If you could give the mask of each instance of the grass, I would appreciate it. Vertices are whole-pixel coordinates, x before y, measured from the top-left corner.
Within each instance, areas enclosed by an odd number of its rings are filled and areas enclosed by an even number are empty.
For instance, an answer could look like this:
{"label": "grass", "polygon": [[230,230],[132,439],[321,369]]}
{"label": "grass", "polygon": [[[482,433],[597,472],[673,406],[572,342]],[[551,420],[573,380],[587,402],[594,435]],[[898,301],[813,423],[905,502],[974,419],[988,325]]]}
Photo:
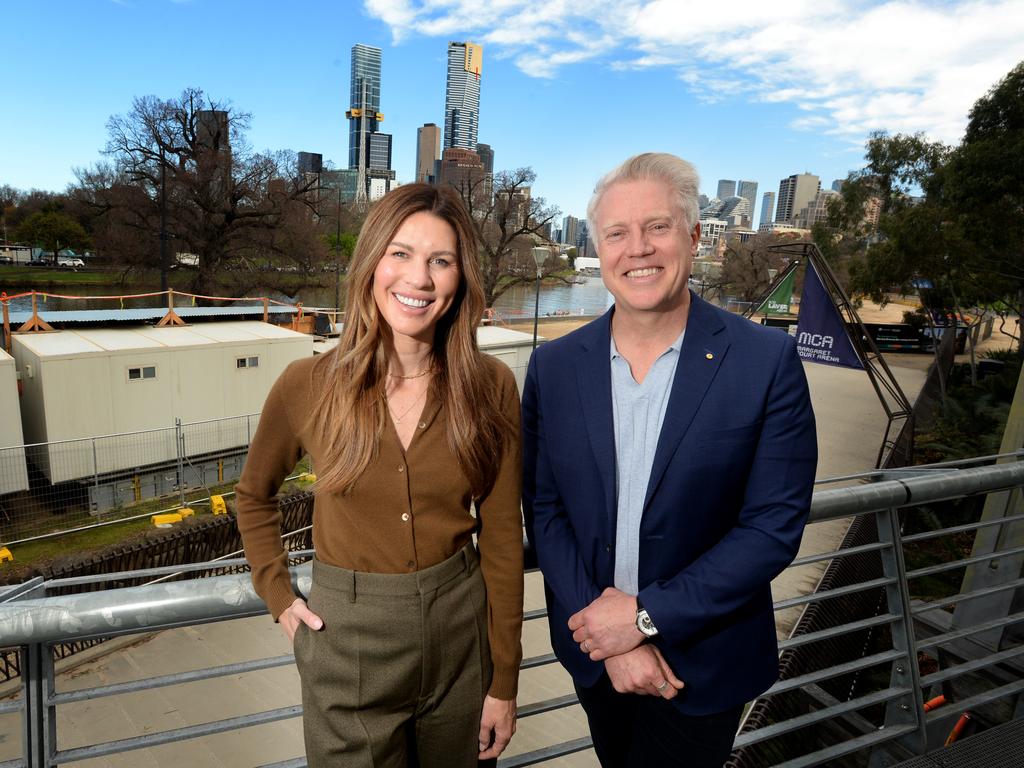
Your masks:
{"label": "grass", "polygon": [[[78,559],[113,546],[122,546],[140,538],[153,529],[148,516],[175,507],[176,497],[162,497],[126,507],[112,513],[130,516],[147,515],[139,520],[127,520],[50,538],[10,545],[15,561],[0,564],[0,583],[17,583],[64,558]],[[283,483],[281,495],[289,495],[308,490],[313,483],[307,476],[301,476]],[[74,512],[62,520],[63,526],[69,528],[78,525],[87,525],[106,521],[82,512]],[[186,502],[198,518],[211,514],[204,488],[202,497]],[[234,482],[209,488],[211,495],[231,493]],[[308,471],[308,464],[305,460],[296,469],[301,472]]]}
{"label": "grass", "polygon": [[40,569],[61,559],[71,556],[79,557],[110,546],[125,544],[141,536],[151,526],[148,520],[136,520],[91,529],[54,538],[28,542],[11,546],[11,551],[15,558],[13,562],[6,562],[0,565],[0,582],[16,583],[30,577]]}
{"label": "grass", "polygon": [[85,286],[118,286],[117,273],[83,269],[79,270],[16,266],[0,266],[0,288],[11,291],[24,291],[26,286],[31,286],[38,290],[51,289],[62,286],[78,287]]}

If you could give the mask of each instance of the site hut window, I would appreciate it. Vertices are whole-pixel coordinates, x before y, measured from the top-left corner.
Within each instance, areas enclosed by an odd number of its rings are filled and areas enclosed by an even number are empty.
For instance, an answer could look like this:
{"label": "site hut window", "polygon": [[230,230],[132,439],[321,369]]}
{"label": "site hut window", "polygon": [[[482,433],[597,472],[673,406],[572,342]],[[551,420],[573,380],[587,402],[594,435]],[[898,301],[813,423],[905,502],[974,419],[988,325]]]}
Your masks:
{"label": "site hut window", "polygon": [[259,367],[259,356],[248,356],[246,357],[240,357],[236,358],[236,369],[254,368]]}
{"label": "site hut window", "polygon": [[156,378],[156,366],[133,366],[128,368],[128,381],[138,381]]}

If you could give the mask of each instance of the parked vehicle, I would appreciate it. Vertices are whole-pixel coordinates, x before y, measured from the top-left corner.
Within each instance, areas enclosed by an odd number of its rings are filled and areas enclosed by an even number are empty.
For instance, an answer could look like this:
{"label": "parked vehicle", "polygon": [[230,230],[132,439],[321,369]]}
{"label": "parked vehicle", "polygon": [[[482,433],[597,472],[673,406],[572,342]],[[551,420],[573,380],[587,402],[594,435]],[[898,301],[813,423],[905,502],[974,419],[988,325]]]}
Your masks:
{"label": "parked vehicle", "polygon": [[68,268],[72,268],[76,269],[84,266],[84,261],[78,257],[62,257],[58,259],[58,266]]}

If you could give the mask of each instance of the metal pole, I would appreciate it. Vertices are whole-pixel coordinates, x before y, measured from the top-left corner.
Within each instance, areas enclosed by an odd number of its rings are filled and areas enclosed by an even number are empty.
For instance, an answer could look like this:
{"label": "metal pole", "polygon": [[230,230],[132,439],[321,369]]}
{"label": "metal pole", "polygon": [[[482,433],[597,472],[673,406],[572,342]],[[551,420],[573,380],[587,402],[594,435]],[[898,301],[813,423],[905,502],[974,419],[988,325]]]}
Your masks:
{"label": "metal pole", "polygon": [[[342,198],[342,191],[339,185],[338,192],[336,228],[336,241],[335,246],[336,268],[336,296],[335,309],[340,311],[341,295],[341,273],[340,250],[340,225]],[[335,326],[337,323],[337,313],[335,316]]]}
{"label": "metal pole", "polygon": [[160,247],[161,291],[167,291],[169,287],[169,256],[167,248],[166,213],[166,164],[162,148],[160,153],[161,171],[160,219],[160,231],[159,235]]}
{"label": "metal pole", "polygon": [[181,506],[185,508],[184,473],[183,469],[184,459],[184,435],[182,429],[182,424],[180,418],[176,418],[175,423],[177,450],[177,473],[179,496]]}
{"label": "metal pole", "polygon": [[896,580],[885,588],[888,611],[900,619],[892,624],[892,642],[894,649],[904,652],[904,658],[893,663],[890,678],[890,687],[908,689],[908,695],[889,701],[886,707],[885,726],[915,724],[917,729],[905,737],[905,743],[918,755],[925,754],[927,747],[927,736],[917,649],[900,527],[899,511],[895,508],[877,510],[876,517],[879,542],[889,546],[879,552],[884,576]]}
{"label": "metal pole", "polygon": [[542,272],[540,268],[537,269],[535,296],[535,311],[533,333],[533,342],[532,349],[535,349],[537,345],[538,327],[539,315],[539,294]]}
{"label": "metal pole", "polygon": [[9,314],[9,300],[6,299],[6,292],[0,299],[0,305],[2,305],[4,344],[5,350],[9,353],[11,352],[12,344],[10,323]]}
{"label": "metal pole", "polygon": [[[96,444],[96,439],[93,437],[91,441],[92,445],[92,450],[94,466],[94,484],[97,490],[99,486],[98,471],[98,460]],[[98,495],[97,498],[98,501]]]}

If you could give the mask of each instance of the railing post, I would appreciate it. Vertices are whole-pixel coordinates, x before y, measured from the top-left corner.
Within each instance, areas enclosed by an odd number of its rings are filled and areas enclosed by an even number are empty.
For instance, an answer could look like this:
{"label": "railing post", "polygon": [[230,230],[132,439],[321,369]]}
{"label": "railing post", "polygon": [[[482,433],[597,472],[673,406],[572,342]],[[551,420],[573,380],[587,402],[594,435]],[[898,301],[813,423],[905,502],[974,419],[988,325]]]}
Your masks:
{"label": "railing post", "polygon": [[181,419],[176,417],[175,422],[177,465],[177,474],[179,495],[179,499],[181,507],[186,507],[185,493],[184,462],[185,442]]}
{"label": "railing post", "polygon": [[55,709],[51,702],[54,691],[54,681],[52,657],[48,646],[38,643],[22,646],[23,727],[25,760],[27,768],[50,768],[57,746]]}
{"label": "railing post", "polygon": [[[923,694],[918,663],[918,653],[913,621],[899,521],[898,509],[890,508],[877,511],[876,520],[880,542],[889,545],[880,552],[884,577],[895,579],[895,583],[886,586],[886,596],[889,612],[901,618],[892,625],[892,639],[894,648],[904,653],[905,659],[894,661],[889,685],[894,688],[910,688],[910,695],[889,701],[886,708],[885,726],[915,724],[918,729],[900,742],[920,756],[926,752],[927,742]],[[876,752],[872,757],[871,765],[889,764],[877,762]]]}

